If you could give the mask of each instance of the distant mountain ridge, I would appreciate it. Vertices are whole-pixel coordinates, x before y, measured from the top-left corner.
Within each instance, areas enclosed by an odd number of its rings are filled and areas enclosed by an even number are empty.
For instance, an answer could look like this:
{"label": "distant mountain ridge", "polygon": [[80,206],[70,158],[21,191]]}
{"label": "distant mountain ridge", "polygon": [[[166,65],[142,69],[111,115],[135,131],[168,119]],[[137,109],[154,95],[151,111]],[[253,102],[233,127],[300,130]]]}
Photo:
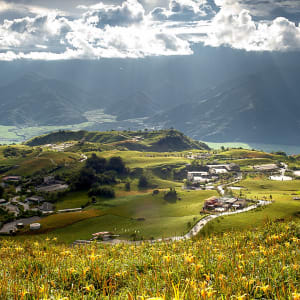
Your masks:
{"label": "distant mountain ridge", "polygon": [[129,97],[114,102],[108,105],[106,109],[106,112],[113,115],[116,115],[118,120],[124,120],[140,118],[150,116],[156,113],[160,110],[159,106],[147,95],[143,92],[137,92]]}
{"label": "distant mountain ridge", "polygon": [[95,106],[95,99],[80,89],[68,83],[61,81],[44,77],[34,73],[30,73],[5,86],[0,88],[0,125],[10,125],[14,126],[18,125],[37,126],[79,124],[88,120],[82,115],[86,110]]}
{"label": "distant mountain ridge", "polygon": [[[175,128],[194,139],[215,142],[238,142],[272,144],[298,145],[300,138],[300,121],[298,115],[300,108],[300,86],[298,82],[300,75],[300,70],[271,68],[263,71],[238,77],[197,91],[183,88],[171,82],[170,78],[164,78],[146,90],[144,85],[129,89],[132,93],[128,95],[121,93],[124,86],[111,97],[104,93],[96,92],[92,95],[72,84],[59,80],[48,78],[38,74],[28,74],[0,88],[0,124],[15,126],[44,126],[49,125],[60,126],[78,124],[87,121],[85,112],[89,111],[90,116],[96,109],[103,109],[106,114],[112,115],[117,119],[101,122],[101,116],[99,121],[89,124],[88,130],[106,130],[115,129],[119,130],[153,128],[160,129]],[[118,81],[111,88],[119,89]]]}
{"label": "distant mountain ridge", "polygon": [[195,95],[192,101],[179,105],[169,110],[159,113],[151,118],[151,123],[160,125],[167,128],[173,126],[195,139],[222,142],[233,141],[271,143],[278,142],[292,144],[300,138],[300,124],[299,120],[300,100],[300,87],[296,77],[292,74],[287,77],[273,71],[272,72],[255,74],[243,77],[203,91],[199,91],[199,96]]}

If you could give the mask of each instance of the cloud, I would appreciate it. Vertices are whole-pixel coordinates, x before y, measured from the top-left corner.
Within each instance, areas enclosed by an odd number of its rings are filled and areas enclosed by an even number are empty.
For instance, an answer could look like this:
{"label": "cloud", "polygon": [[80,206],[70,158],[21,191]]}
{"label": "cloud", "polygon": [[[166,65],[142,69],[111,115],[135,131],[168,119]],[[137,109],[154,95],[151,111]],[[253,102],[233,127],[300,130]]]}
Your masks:
{"label": "cloud", "polygon": [[216,13],[217,8],[213,1],[202,0],[171,0],[169,4],[169,8],[168,9],[160,7],[154,9],[151,13],[153,20],[166,21],[166,20],[173,21],[188,21],[207,20],[212,18]]}
{"label": "cloud", "polygon": [[[214,47],[225,46],[248,51],[300,51],[300,26],[285,17],[277,17],[273,19],[263,19],[246,7],[253,6],[249,0],[170,0],[168,7],[158,7],[148,13],[139,0],[128,0],[114,4],[106,4],[102,3],[86,6],[81,6],[77,15],[69,15],[59,11],[19,4],[4,2],[0,0],[0,13],[9,11],[13,5],[17,7],[20,17],[0,21],[0,59],[9,61],[19,59],[46,60],[120,58],[141,58],[149,56],[188,55],[193,54],[192,45],[199,43]],[[258,7],[262,7],[267,0],[257,0]],[[289,0],[289,6],[285,6],[285,10],[290,9],[295,3]],[[283,7],[283,3],[279,0],[274,0],[278,6]]]}
{"label": "cloud", "polygon": [[219,13],[214,19],[211,25],[211,30],[204,42],[207,45],[217,47],[223,45],[238,49],[242,49],[248,51],[291,51],[300,50],[300,27],[286,18],[280,17],[270,22],[255,22],[250,14],[250,12],[246,10],[242,10],[239,14],[232,14],[225,10]]}
{"label": "cloud", "polygon": [[126,26],[134,24],[140,24],[144,19],[145,11],[142,5],[138,1],[134,0],[126,0],[121,6],[113,5],[106,5],[102,3],[88,7],[88,12],[84,13],[84,17],[88,22],[97,24],[95,26],[102,28],[106,26]]}

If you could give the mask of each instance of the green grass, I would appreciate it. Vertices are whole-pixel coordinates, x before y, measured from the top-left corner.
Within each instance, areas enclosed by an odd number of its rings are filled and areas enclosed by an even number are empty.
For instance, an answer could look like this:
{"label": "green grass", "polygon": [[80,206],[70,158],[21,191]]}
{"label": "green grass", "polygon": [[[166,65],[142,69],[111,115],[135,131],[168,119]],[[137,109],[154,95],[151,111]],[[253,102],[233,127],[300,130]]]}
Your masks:
{"label": "green grass", "polygon": [[[80,213],[75,214],[75,222],[72,214],[63,214],[58,217],[54,216],[50,216],[44,219],[47,229],[51,229],[51,236],[56,236],[62,242],[68,243],[78,239],[86,239],[91,238],[91,234],[100,231],[111,231],[121,236],[121,238],[130,238],[132,234],[136,234],[140,238],[149,239],[153,237],[158,238],[185,234],[190,228],[187,224],[192,225],[203,217],[199,214],[203,206],[204,200],[213,195],[217,195],[215,191],[180,191],[178,196],[182,198],[175,203],[168,203],[163,198],[162,190],[159,195],[154,196],[150,193],[142,194],[135,194],[135,193],[113,199],[99,199],[97,204],[92,206],[94,212],[99,213],[99,217],[92,216],[82,221],[76,219],[80,217]],[[63,203],[66,207],[70,198],[79,199],[83,199],[85,194],[70,194]],[[56,222],[56,218],[60,218],[57,222],[59,229],[54,230]],[[142,221],[138,221],[139,218],[145,219]],[[64,221],[62,215],[66,218]]]}
{"label": "green grass", "polygon": [[[74,153],[46,151],[39,154],[36,152],[28,157],[24,158],[20,157],[8,159],[3,160],[3,163],[8,163],[9,165],[13,165],[18,166],[12,170],[7,173],[9,174],[14,174],[24,176],[29,176],[41,170],[48,171],[52,170],[58,167],[58,166],[63,167],[68,167],[73,164],[79,164],[80,155],[75,153]],[[1,165],[2,163],[1,159],[0,161]]]}
{"label": "green grass", "polygon": [[143,152],[133,151],[121,151],[116,150],[112,151],[105,151],[97,153],[97,155],[108,158],[115,156],[120,156],[125,161],[126,165],[130,168],[143,168],[157,166],[165,164],[174,164],[183,165],[190,162],[190,160],[183,157],[183,153],[179,152],[165,153]]}
{"label": "green grass", "polygon": [[[283,182],[279,181],[274,181],[258,178],[256,179],[247,179],[239,183],[238,185],[244,187],[242,197],[250,199],[265,199],[270,200],[270,195],[272,195],[272,199],[274,203],[264,208],[249,212],[236,215],[223,217],[211,222],[206,226],[201,234],[206,234],[217,233],[234,230],[241,230],[248,229],[265,224],[268,220],[289,219],[298,219],[300,216],[300,201],[292,200],[296,195],[300,195],[300,181],[287,181]],[[238,197],[239,192],[235,192]]]}
{"label": "green grass", "polygon": [[64,228],[75,223],[102,215],[102,212],[98,210],[90,209],[90,210],[75,212],[64,213],[51,215],[39,221],[41,225],[41,230],[39,230],[39,233],[49,232],[50,231],[59,228]]}
{"label": "green grass", "polygon": [[56,209],[59,210],[66,209],[79,208],[87,203],[90,199],[88,196],[86,191],[80,191],[76,192],[71,192],[62,197],[55,205]]}
{"label": "green grass", "polygon": [[[299,236],[300,222],[267,223],[251,231],[236,232],[198,239],[173,242],[129,244],[125,243],[115,245],[97,244],[75,247],[60,244],[48,237],[38,241],[29,240],[19,241],[9,239],[1,240],[0,255],[1,259],[0,278],[0,299],[131,299],[157,299],[190,300],[203,299],[207,300],[224,299],[280,299],[297,300],[300,296],[300,284],[299,280],[300,268]],[[115,221],[107,216],[102,222],[107,223]],[[97,223],[86,223],[86,225],[97,229]],[[83,228],[76,228],[77,223],[70,234]]]}

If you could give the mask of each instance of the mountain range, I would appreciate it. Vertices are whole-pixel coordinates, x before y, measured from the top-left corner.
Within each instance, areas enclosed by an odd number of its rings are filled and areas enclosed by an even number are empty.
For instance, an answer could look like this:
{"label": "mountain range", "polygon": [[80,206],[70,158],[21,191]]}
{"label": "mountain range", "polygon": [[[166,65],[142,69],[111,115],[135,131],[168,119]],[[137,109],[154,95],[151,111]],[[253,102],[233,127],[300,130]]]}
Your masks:
{"label": "mountain range", "polygon": [[264,70],[231,78],[221,83],[200,85],[199,89],[187,89],[168,78],[155,81],[147,88],[140,86],[141,90],[132,89],[132,93],[121,93],[125,89],[117,84],[107,90],[121,90],[111,94],[104,88],[102,93],[94,90],[85,90],[69,78],[65,80],[54,78],[38,73],[28,73],[14,80],[0,88],[0,124],[14,126],[35,126],[79,124],[88,121],[84,112],[102,109],[107,114],[115,116],[117,120],[110,123],[95,123],[91,128],[95,130],[105,130],[109,127],[119,129],[128,129],[128,120],[142,119],[133,129],[154,128],[175,128],[195,139],[216,142],[229,142],[276,143],[297,145],[300,137],[300,125],[298,114],[300,107],[299,95],[300,91],[298,80],[300,73],[298,68],[279,69],[275,68],[269,68]]}

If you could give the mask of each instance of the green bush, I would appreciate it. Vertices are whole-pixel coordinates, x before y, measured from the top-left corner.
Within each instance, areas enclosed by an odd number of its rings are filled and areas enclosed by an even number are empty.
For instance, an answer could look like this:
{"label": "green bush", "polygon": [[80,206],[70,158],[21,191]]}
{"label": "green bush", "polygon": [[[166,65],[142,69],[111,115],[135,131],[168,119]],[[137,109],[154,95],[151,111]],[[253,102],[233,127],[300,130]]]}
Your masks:
{"label": "green bush", "polygon": [[94,187],[93,187],[89,190],[88,195],[91,197],[96,196],[108,198],[115,198],[115,191],[110,187],[106,187],[96,186]]}

